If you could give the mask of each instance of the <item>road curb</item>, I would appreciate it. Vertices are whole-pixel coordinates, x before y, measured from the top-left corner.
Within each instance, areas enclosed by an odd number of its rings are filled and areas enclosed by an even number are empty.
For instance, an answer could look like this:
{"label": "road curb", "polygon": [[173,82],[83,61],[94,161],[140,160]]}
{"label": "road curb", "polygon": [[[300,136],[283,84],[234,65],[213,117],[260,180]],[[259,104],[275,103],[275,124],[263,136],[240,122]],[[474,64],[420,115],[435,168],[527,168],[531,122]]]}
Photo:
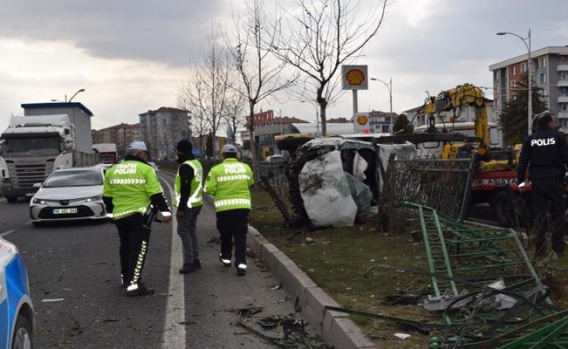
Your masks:
{"label": "road curb", "polygon": [[260,232],[253,227],[249,226],[249,235],[248,244],[252,252],[265,264],[269,267],[272,273],[281,283],[286,292],[295,299],[296,310],[300,311],[305,321],[311,324],[327,345],[343,349],[378,349],[378,347],[368,339],[349,317],[349,315],[339,312],[326,310],[325,306],[339,307],[340,305],[328,295],[312,280],[289,258],[274,245],[264,238]]}

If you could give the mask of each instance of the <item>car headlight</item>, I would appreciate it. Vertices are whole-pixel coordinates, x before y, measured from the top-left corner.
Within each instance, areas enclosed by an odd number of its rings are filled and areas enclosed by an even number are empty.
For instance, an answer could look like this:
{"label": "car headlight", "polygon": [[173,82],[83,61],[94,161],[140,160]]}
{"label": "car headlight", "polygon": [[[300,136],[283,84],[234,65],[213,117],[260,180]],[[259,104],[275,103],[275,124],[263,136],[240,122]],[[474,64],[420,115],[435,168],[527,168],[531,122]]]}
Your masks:
{"label": "car headlight", "polygon": [[47,203],[45,201],[41,199],[33,198],[32,201],[33,204],[43,204]]}
{"label": "car headlight", "polygon": [[94,196],[86,199],[87,202],[98,201],[102,199],[102,195],[96,195],[98,196]]}

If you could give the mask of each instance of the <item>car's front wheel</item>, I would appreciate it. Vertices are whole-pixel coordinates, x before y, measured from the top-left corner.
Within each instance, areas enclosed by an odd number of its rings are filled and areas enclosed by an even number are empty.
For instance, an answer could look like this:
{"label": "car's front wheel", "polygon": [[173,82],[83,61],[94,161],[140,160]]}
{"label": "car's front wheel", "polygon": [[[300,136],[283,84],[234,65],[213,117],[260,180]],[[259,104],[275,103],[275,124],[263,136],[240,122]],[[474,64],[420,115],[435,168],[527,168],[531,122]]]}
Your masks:
{"label": "car's front wheel", "polygon": [[14,331],[13,339],[11,349],[33,349],[33,336],[31,326],[25,316],[20,314],[17,319]]}

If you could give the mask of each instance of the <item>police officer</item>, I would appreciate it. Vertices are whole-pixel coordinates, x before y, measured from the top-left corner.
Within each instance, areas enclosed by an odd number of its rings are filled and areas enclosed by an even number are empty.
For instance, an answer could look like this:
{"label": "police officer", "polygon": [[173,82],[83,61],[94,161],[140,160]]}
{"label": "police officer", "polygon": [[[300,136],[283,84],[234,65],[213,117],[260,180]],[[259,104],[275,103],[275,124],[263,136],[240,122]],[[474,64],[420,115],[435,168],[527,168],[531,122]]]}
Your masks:
{"label": "police officer", "polygon": [[128,296],[140,296],[153,294],[154,290],[145,286],[142,282],[141,278],[148,250],[149,238],[151,230],[150,226],[158,211],[162,213],[164,223],[169,223],[171,219],[171,213],[163,194],[163,190],[153,167],[147,163],[149,156],[145,143],[139,141],[130,143],[126,151],[126,156],[124,161],[113,166],[106,171],[103,194],[103,198],[107,211],[116,225],[120,240],[119,248],[122,284]]}
{"label": "police officer", "polygon": [[[555,257],[562,257],[564,249],[563,231],[564,215],[566,208],[564,197],[564,179],[568,162],[568,144],[564,135],[554,129],[555,119],[547,112],[537,117],[538,130],[526,138],[523,144],[519,161],[517,183],[522,184],[525,180],[527,167],[532,189],[531,198],[535,215],[533,231],[537,234],[535,238],[535,256],[543,256],[546,250],[545,242],[547,227],[552,234],[552,247]],[[547,224],[547,211],[550,215],[550,225]]]}
{"label": "police officer", "polygon": [[228,144],[222,148],[222,162],[211,169],[208,175],[204,191],[213,196],[217,220],[217,228],[221,237],[221,251],[219,259],[226,268],[231,266],[233,239],[235,247],[234,252],[235,256],[234,265],[237,270],[237,275],[242,276],[246,274],[247,263],[246,258],[246,252],[248,225],[248,214],[251,208],[251,201],[250,186],[254,185],[253,173],[248,165],[237,160],[237,150],[234,145]]}
{"label": "police officer", "polygon": [[181,238],[183,250],[183,265],[179,272],[181,274],[185,274],[193,272],[201,268],[201,264],[199,258],[199,243],[196,231],[196,222],[203,203],[202,199],[203,183],[203,171],[201,163],[193,156],[192,144],[187,140],[180,140],[176,146],[179,166],[174,185],[175,191],[174,206],[176,207],[177,229],[178,234]]}

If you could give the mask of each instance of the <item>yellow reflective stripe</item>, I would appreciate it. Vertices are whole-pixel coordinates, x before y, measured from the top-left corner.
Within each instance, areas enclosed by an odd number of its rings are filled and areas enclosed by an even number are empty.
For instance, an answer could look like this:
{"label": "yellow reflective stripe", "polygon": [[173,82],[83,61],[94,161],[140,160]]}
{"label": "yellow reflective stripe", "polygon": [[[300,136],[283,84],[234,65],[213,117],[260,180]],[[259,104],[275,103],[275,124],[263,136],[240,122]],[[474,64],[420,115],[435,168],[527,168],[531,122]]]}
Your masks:
{"label": "yellow reflective stripe", "polygon": [[115,219],[129,214],[136,213],[145,213],[146,209],[145,207],[140,207],[139,209],[135,209],[127,210],[122,212],[114,213],[112,214]]}
{"label": "yellow reflective stripe", "polygon": [[140,250],[134,271],[133,277],[131,281],[131,284],[137,284],[140,278],[141,274],[141,272],[147,250],[147,241],[142,241],[141,249]]}
{"label": "yellow reflective stripe", "polygon": [[146,180],[145,179],[133,178],[117,178],[115,179],[110,179],[109,182],[111,184],[123,185],[136,184],[145,184],[146,182]]}
{"label": "yellow reflective stripe", "polygon": [[250,180],[251,177],[248,175],[244,174],[242,175],[237,175],[221,176],[217,177],[217,181],[220,182],[230,181],[239,180]]}
{"label": "yellow reflective stripe", "polygon": [[236,205],[251,205],[251,200],[249,199],[225,199],[223,200],[219,200],[215,201],[215,207],[220,207]]}

